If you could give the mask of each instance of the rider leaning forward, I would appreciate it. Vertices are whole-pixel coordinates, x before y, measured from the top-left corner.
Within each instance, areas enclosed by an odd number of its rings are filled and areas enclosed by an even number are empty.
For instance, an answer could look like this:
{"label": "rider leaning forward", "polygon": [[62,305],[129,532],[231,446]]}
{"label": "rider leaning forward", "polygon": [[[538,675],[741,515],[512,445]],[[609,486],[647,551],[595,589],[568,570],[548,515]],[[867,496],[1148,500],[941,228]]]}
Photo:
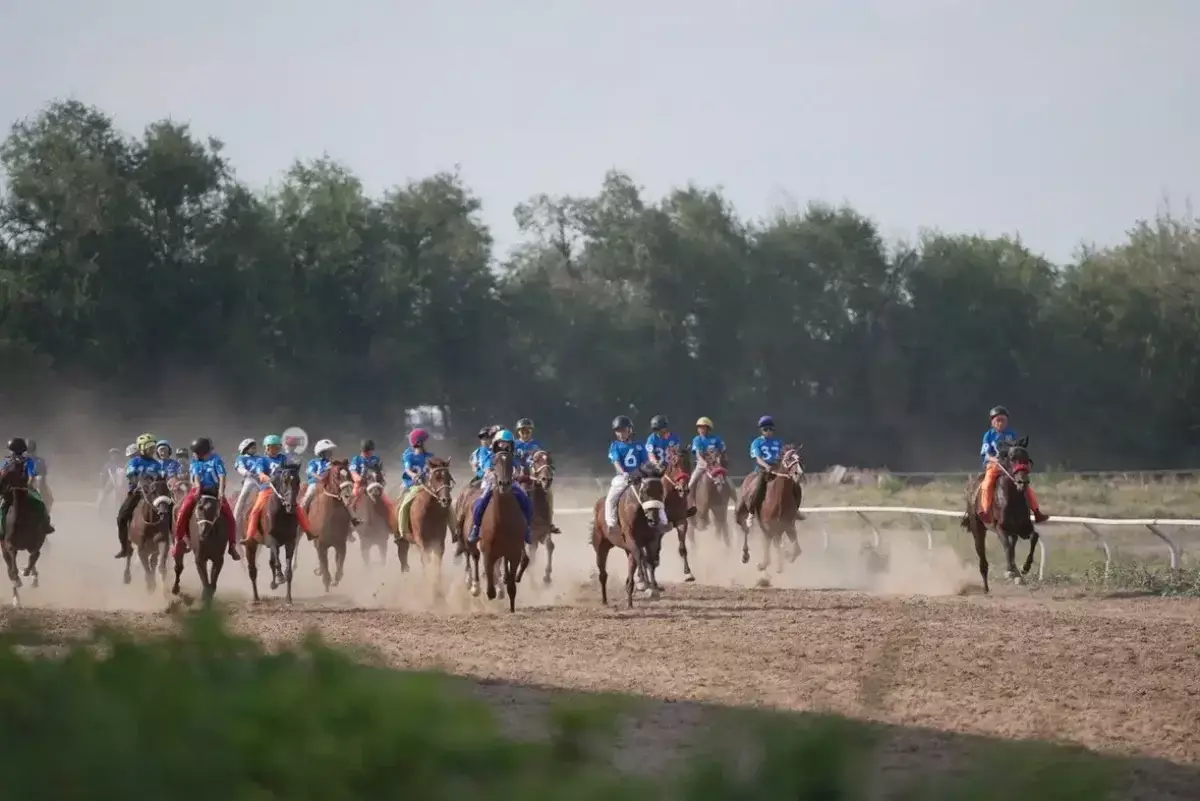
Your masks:
{"label": "rider leaning forward", "polygon": [[[985,472],[980,491],[980,516],[984,523],[990,522],[996,484],[1003,469],[998,458],[1000,445],[1004,443],[1015,443],[1019,438],[1016,432],[1008,426],[1009,412],[1004,406],[996,406],[990,410],[991,427],[983,435],[981,450],[981,461]],[[1031,485],[1027,485],[1025,493],[1028,504],[1036,522],[1044,522],[1050,518],[1041,511],[1036,494]]]}
{"label": "rider leaning forward", "polygon": [[[7,444],[8,454],[0,465],[0,472],[7,470],[16,460],[23,460],[25,473],[31,485],[36,484],[38,477],[37,460],[28,453],[28,445],[23,437],[13,437]],[[35,486],[30,486],[27,493],[28,499],[33,507],[39,510],[44,524],[44,533],[48,534],[56,531],[50,522],[49,512]],[[11,503],[7,497],[0,501],[0,538],[4,535],[3,523]]]}
{"label": "rider leaning forward", "polygon": [[129,527],[135,509],[140,498],[138,486],[143,477],[155,478],[166,477],[163,465],[155,454],[158,439],[149,433],[144,433],[138,436],[133,446],[134,452],[126,464],[124,472],[127,484],[127,493],[117,512],[117,526],[120,549],[115,558],[124,559],[132,554],[132,548],[129,541]]}
{"label": "rider leaning forward", "polygon": [[696,464],[689,482],[689,491],[694,489],[695,485],[705,468],[704,454],[711,449],[724,455],[726,448],[725,443],[721,437],[713,432],[713,421],[707,417],[700,417],[696,422],[697,435],[693,438],[691,447],[696,459]]}
{"label": "rider leaning forward", "polygon": [[190,464],[191,489],[181,504],[177,515],[173,556],[177,556],[186,543],[191,516],[201,494],[219,499],[221,515],[227,528],[228,542],[228,554],[232,560],[238,561],[241,557],[237,550],[236,524],[232,508],[225,496],[227,473],[223,459],[214,451],[211,440],[202,436],[192,443],[192,451],[195,456]]}

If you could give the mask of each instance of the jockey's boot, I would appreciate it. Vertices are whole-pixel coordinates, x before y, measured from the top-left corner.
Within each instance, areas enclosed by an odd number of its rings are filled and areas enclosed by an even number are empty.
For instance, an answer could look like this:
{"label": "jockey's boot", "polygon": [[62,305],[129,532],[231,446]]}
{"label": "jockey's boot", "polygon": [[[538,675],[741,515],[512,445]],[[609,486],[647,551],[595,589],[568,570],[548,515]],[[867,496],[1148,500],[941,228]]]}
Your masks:
{"label": "jockey's boot", "polygon": [[697,507],[694,505],[689,505],[686,511],[686,516],[689,518],[694,517],[697,513]]}
{"label": "jockey's boot", "polygon": [[1035,510],[1033,514],[1035,523],[1043,523],[1049,520],[1050,516],[1045,514],[1040,510]]}
{"label": "jockey's boot", "polygon": [[114,558],[119,559],[127,558],[133,554],[133,550],[129,540],[128,532],[126,528],[120,526],[118,534],[120,543],[120,549]]}
{"label": "jockey's boot", "polygon": [[242,557],[238,551],[237,543],[230,543],[227,550],[227,553],[230,559],[234,561],[240,561]]}
{"label": "jockey's boot", "polygon": [[480,533],[478,525],[472,525],[467,541],[470,543],[474,543],[478,542],[480,538]]}
{"label": "jockey's boot", "polygon": [[562,534],[561,530],[555,524],[550,524],[550,525],[548,530],[550,534]]}

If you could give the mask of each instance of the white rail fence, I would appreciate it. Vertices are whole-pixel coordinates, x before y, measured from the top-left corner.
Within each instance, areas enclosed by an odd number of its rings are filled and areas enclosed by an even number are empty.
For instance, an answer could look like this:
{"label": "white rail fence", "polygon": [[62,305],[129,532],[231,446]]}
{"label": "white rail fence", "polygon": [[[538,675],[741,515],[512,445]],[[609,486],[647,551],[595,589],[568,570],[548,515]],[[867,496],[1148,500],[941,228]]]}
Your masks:
{"label": "white rail fence", "polygon": [[[1068,525],[1080,526],[1089,532],[1105,554],[1105,576],[1109,573],[1113,559],[1113,548],[1104,530],[1116,527],[1143,527],[1162,541],[1167,549],[1171,568],[1177,570],[1181,567],[1182,549],[1178,542],[1165,532],[1163,528],[1200,528],[1200,519],[1118,518],[1101,518],[1070,516],[1056,516],[1040,526],[1038,578],[1043,579],[1048,549],[1045,527]],[[963,511],[915,507],[885,506],[829,506],[825,507],[803,507],[802,512],[809,517],[836,514],[849,514],[857,516],[871,531],[874,547],[880,547],[882,539],[881,530],[869,516],[873,514],[906,515],[914,517],[926,535],[927,548],[932,550],[934,546],[934,532],[928,518],[935,517],[961,518]],[[594,511],[589,508],[555,508],[555,514],[590,514]],[[822,525],[823,546],[828,549],[829,531]]]}

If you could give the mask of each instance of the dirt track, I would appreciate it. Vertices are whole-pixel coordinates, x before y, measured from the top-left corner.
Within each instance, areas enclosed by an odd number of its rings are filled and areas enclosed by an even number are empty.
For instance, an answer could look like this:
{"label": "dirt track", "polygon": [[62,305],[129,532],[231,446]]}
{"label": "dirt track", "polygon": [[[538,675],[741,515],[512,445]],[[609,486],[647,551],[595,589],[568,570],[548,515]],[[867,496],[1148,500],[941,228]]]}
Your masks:
{"label": "dirt track", "polygon": [[[552,694],[539,688],[632,692],[661,700],[831,710],[901,726],[1012,738],[1044,738],[1075,742],[1101,751],[1169,760],[1199,782],[1193,766],[1200,765],[1200,600],[1066,598],[1044,590],[1005,587],[991,597],[951,595],[972,573],[939,557],[896,555],[890,575],[871,580],[875,593],[812,589],[756,589],[729,584],[751,584],[756,574],[703,542],[693,561],[700,585],[671,584],[659,601],[636,600],[633,611],[600,607],[595,581],[588,582],[590,551],[570,528],[560,540],[554,589],[535,587],[541,571],[534,569],[521,587],[516,616],[465,598],[458,572],[447,567],[449,599],[431,611],[429,589],[417,575],[400,576],[396,563],[367,575],[353,552],[342,594],[322,598],[312,575],[312,553],[303,554],[295,608],[272,601],[254,608],[245,601],[246,579],[240,565],[231,565],[222,580],[238,629],[269,641],[286,640],[316,626],[332,641],[373,645],[398,667],[434,667],[486,680],[478,691],[500,704],[512,725],[523,727]],[[111,534],[68,553],[66,533],[43,562],[43,589],[25,593],[26,604],[59,607],[36,612],[48,626],[70,635],[98,617],[148,629],[170,626],[161,595],[146,596],[137,568],[133,587],[121,587]],[[636,721],[621,759],[632,768],[649,768],[681,752],[703,723],[704,708],[687,702],[655,705]],[[862,578],[850,547],[842,554],[807,556],[775,580],[777,584],[857,586]],[[1161,786],[1143,788],[1138,797],[1174,797],[1164,773]],[[663,554],[665,578],[679,576],[673,544]],[[610,589],[617,590],[625,568],[612,559]],[[923,584],[933,596],[916,593]]]}

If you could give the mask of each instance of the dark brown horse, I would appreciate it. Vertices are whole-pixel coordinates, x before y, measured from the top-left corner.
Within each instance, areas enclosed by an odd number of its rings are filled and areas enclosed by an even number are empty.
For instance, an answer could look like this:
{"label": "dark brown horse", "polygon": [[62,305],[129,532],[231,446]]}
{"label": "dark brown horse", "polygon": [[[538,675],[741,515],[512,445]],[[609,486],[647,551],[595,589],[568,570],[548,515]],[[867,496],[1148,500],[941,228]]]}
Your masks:
{"label": "dark brown horse", "polygon": [[363,493],[355,500],[354,514],[363,522],[356,528],[364,567],[370,567],[372,549],[378,550],[381,564],[386,565],[389,540],[393,534],[394,518],[395,513],[386,495],[386,484],[382,468],[378,466],[367,466],[362,475]]}
{"label": "dark brown horse", "polygon": [[[247,537],[244,541],[246,563],[255,602],[260,600],[257,584],[257,553],[260,547],[267,547],[269,554],[269,566],[272,576],[269,589],[276,590],[281,584],[286,587],[286,602],[291,604],[295,553],[299,535],[300,467],[295,464],[288,463],[278,467],[271,477],[270,485],[261,491],[269,494],[253,527],[253,537]],[[284,560],[280,558],[282,547]]]}
{"label": "dark brown horse", "polygon": [[530,455],[528,462],[528,469],[518,477],[519,482],[530,498],[533,509],[532,544],[530,551],[531,565],[536,559],[539,547],[544,546],[546,550],[546,564],[543,580],[544,585],[550,585],[552,580],[553,557],[555,546],[552,535],[553,531],[553,511],[551,491],[554,477],[554,468],[551,454],[545,450],[539,450]]}
{"label": "dark brown horse", "polygon": [[607,605],[607,561],[609,552],[615,547],[626,551],[628,559],[628,573],[625,584],[628,608],[632,608],[635,580],[639,579],[646,587],[645,592],[648,597],[655,597],[658,591],[652,582],[651,571],[658,563],[663,532],[660,516],[664,509],[665,488],[662,478],[656,475],[643,473],[635,476],[635,481],[622,495],[618,505],[618,521],[621,537],[610,540],[605,516],[605,498],[601,498],[594,507],[592,544],[595,552],[603,605]]}
{"label": "dark brown horse", "polygon": [[32,496],[27,462],[32,456],[11,456],[0,474],[0,497],[7,508],[0,543],[9,578],[12,584],[12,604],[20,605],[19,590],[23,585],[17,563],[17,554],[22,550],[29,553],[29,559],[22,575],[32,578],[32,587],[37,588],[39,584],[39,575],[36,567],[48,530],[48,521],[44,512]]}
{"label": "dark brown horse", "polygon": [[528,564],[524,541],[526,522],[519,502],[514,494],[514,454],[510,451],[498,451],[493,455],[492,470],[494,476],[492,496],[482,516],[479,543],[466,543],[467,556],[468,586],[472,595],[477,596],[479,591],[481,559],[487,580],[486,594],[489,601],[497,597],[497,573],[501,570],[511,612],[515,611],[516,587]]}
{"label": "dark brown horse", "polygon": [[[309,511],[309,517],[315,537],[315,545],[319,564],[316,573],[321,576],[326,593],[333,586],[338,586],[343,577],[347,545],[353,523],[353,483],[350,476],[347,459],[339,459],[331,462],[328,470],[318,482],[317,490]],[[328,553],[331,548],[334,552],[335,563],[334,574],[330,574]]]}
{"label": "dark brown horse", "polygon": [[[160,573],[164,586],[167,578],[168,553],[170,545],[175,503],[166,478],[145,476],[139,480],[136,490],[140,495],[131,520],[129,530],[130,543],[143,568],[147,593],[156,590],[156,572]],[[125,558],[123,581],[128,585],[132,582],[131,565],[133,553]]]}
{"label": "dark brown horse", "polygon": [[432,567],[435,597],[441,597],[441,567],[444,556],[447,530],[451,523],[451,510],[453,479],[449,469],[450,459],[433,457],[426,462],[426,478],[417,488],[417,495],[407,507],[407,537],[402,534],[399,520],[395,521],[395,540],[402,572],[409,572],[409,548],[415,545],[418,550],[423,569]]}
{"label": "dark brown horse", "polygon": [[[980,493],[981,475],[968,481],[966,513],[960,522],[963,527],[972,533],[985,594],[990,592],[988,577],[988,562],[986,556],[986,538],[988,529],[996,532],[1003,547],[1006,563],[1006,577],[1017,584],[1023,583],[1023,576],[1028,574],[1032,566],[1034,552],[1040,537],[1031,519],[1031,512],[1026,495],[1033,463],[1027,450],[1029,438],[1023,437],[1015,443],[1001,445],[998,458],[1001,471],[994,490],[995,494],[991,509],[991,520],[996,522],[985,523],[980,514],[981,502]],[[1021,571],[1017,571],[1015,560],[1017,539],[1029,539],[1030,549]]]}
{"label": "dark brown horse", "polygon": [[[785,533],[791,541],[793,548],[787,561],[795,561],[800,552],[795,523],[805,518],[800,511],[804,470],[802,445],[787,444],[783,447],[779,466],[769,473],[757,471],[744,478],[739,503],[735,513],[735,521],[743,533],[743,563],[749,562],[747,515],[754,514],[763,538],[764,555],[757,568],[765,572],[771,563],[771,550],[773,545],[778,553],[777,573],[783,571],[783,557],[782,538]],[[756,481],[767,481],[766,492],[759,510],[752,508]]]}
{"label": "dark brown horse", "polygon": [[[687,544],[690,535],[694,545],[694,536],[689,533],[689,519],[696,514],[697,510],[690,502],[688,485],[692,469],[690,458],[687,451],[676,445],[670,445],[664,453],[664,467],[662,476],[665,488],[664,503],[669,526],[674,527],[678,536],[678,553],[683,562],[685,582],[694,582],[695,578],[690,567]],[[649,577],[653,585],[657,586],[652,568]]]}
{"label": "dark brown horse", "polygon": [[727,547],[731,544],[728,520],[729,503],[732,497],[732,490],[729,482],[725,454],[714,447],[710,447],[701,454],[701,471],[695,483],[693,496],[697,512],[695,520],[695,528],[701,532],[709,526],[710,518],[722,543]]}
{"label": "dark brown horse", "polygon": [[[217,497],[214,489],[213,494],[203,490],[199,496],[189,524],[188,538],[189,550],[194,556],[196,568],[202,585],[202,597],[205,604],[211,604],[214,597],[219,577],[222,570],[229,541],[225,519],[221,512],[221,499]],[[175,558],[174,571],[174,581],[171,591],[174,595],[180,595],[180,580],[186,554],[184,550],[179,549]]]}

